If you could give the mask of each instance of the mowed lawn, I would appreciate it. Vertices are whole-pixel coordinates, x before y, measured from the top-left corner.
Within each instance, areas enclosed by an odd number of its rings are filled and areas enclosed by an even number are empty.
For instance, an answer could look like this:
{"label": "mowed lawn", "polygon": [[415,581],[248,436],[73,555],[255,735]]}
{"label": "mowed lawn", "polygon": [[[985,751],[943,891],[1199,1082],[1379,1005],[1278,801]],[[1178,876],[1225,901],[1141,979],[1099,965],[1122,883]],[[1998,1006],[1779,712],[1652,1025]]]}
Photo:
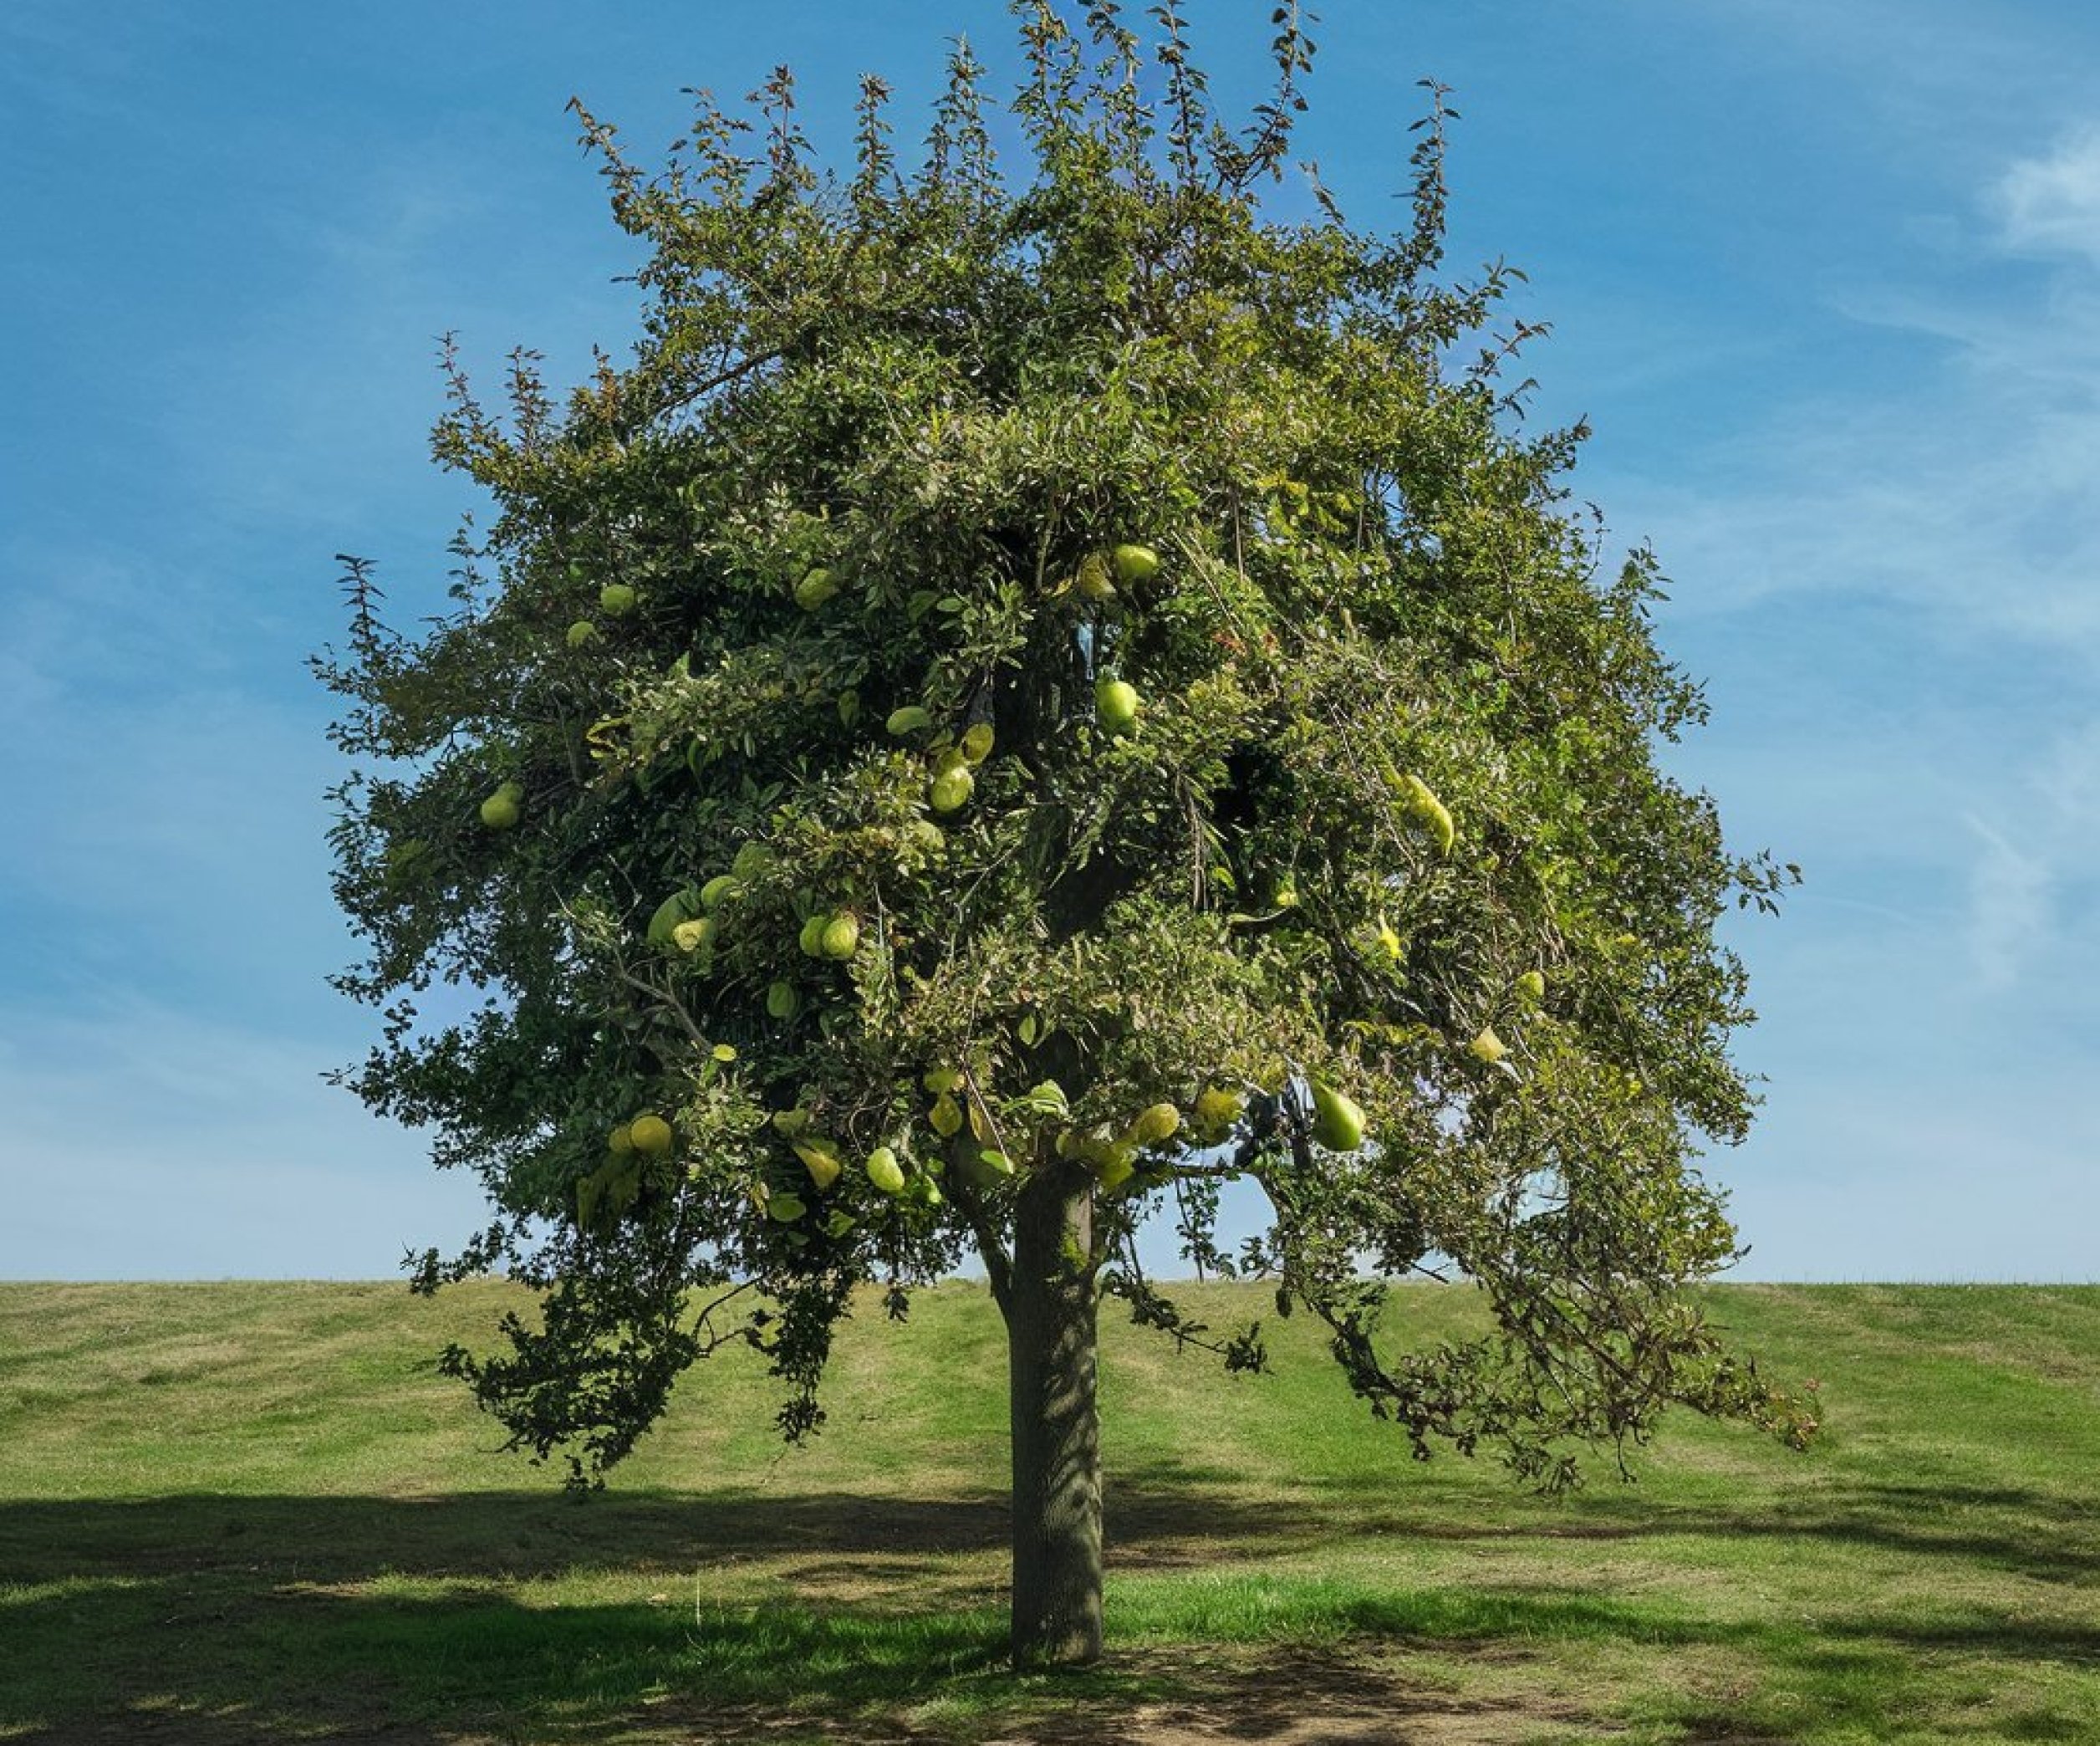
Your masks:
{"label": "mowed lawn", "polygon": [[[694,1742],[711,1740],[1406,1743],[2100,1741],[2100,1288],[1724,1288],[1710,1301],[1776,1381],[1817,1381],[1827,1428],[1805,1457],[1741,1431],[1681,1417],[1623,1484],[1605,1463],[1575,1497],[1547,1500],[1513,1487],[1491,1462],[1421,1463],[1349,1397],[1307,1320],[1267,1320],[1277,1374],[1240,1380],[1109,1315],[1104,1371],[1110,1556],[1108,1664],[1088,1675],[1017,1678],[1000,1666],[1006,1550],[1003,1339],[982,1288],[959,1282],[923,1294],[902,1330],[867,1306],[838,1350],[825,1434],[807,1450],[783,1449],[769,1430],[775,1394],[749,1353],[709,1362],[687,1381],[673,1417],[603,1494],[577,1502],[499,1441],[431,1359],[449,1338],[482,1339],[507,1294],[492,1284],[421,1302],[395,1284],[0,1285],[0,1740]],[[1467,1313],[1465,1294],[1422,1285],[1399,1294],[1393,1331],[1431,1336]],[[1258,1289],[1211,1286],[1187,1293],[1216,1324],[1270,1310]]]}

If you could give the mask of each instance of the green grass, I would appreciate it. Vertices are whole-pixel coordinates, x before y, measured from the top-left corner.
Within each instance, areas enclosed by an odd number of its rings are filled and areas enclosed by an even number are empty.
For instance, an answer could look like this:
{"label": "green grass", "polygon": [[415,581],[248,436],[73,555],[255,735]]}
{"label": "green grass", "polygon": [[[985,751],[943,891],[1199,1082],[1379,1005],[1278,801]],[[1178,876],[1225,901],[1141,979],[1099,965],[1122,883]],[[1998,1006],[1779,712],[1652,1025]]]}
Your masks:
{"label": "green grass", "polygon": [[[0,1739],[245,1742],[1144,1741],[1753,1743],[2100,1742],[2100,1288],[1726,1288],[1712,1304],[1777,1379],[1820,1381],[1827,1431],[1807,1456],[1689,1417],[1675,1422],[1628,1487],[1603,1471],[1574,1498],[1549,1501],[1512,1488],[1491,1464],[1420,1463],[1351,1400],[1303,1319],[1270,1325],[1277,1375],[1229,1381],[1208,1361],[1112,1321],[1104,1363],[1111,1657],[1088,1675],[1017,1677],[1000,1666],[1005,1568],[1003,1341],[988,1299],[964,1284],[925,1294],[900,1334],[871,1310],[841,1339],[822,1439],[785,1452],[769,1431],[775,1393],[747,1353],[706,1364],[609,1493],[577,1503],[516,1456],[431,1363],[448,1338],[483,1339],[503,1294],[492,1284],[421,1302],[395,1285],[0,1285]],[[1407,1290],[1404,1315],[1432,1334],[1466,1308],[1457,1293]],[[1262,1309],[1261,1294],[1214,1286],[1188,1294],[1216,1324]]]}

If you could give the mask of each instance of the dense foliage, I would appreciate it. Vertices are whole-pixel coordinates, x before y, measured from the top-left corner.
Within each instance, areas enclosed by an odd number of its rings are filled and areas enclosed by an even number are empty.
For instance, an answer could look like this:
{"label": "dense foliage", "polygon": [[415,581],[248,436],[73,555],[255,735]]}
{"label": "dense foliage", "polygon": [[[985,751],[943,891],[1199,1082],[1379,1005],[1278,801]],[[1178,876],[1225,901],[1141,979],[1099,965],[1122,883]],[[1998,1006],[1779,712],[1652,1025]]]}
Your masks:
{"label": "dense foliage", "polygon": [[[588,114],[618,222],[645,246],[646,320],[635,353],[558,404],[521,354],[499,418],[455,370],[436,451],[494,498],[444,620],[413,636],[387,628],[368,568],[352,564],[350,640],[319,665],[345,700],[338,895],[370,949],[342,987],[384,1012],[383,1040],[347,1080],[375,1109],[434,1130],[439,1162],[481,1174],[495,1218],[462,1257],[421,1259],[422,1284],[501,1266],[543,1291],[502,1355],[449,1355],[522,1443],[589,1473],[625,1452],[690,1363],[725,1339],[760,1344],[787,1386],[786,1431],[811,1431],[829,1336],[857,1284],[879,1281],[900,1317],[911,1286],[976,1259],[1007,1302],[1014,1200],[1032,1178],[1074,1177],[1092,1205],[1075,1270],[1164,1330],[1258,1368],[1260,1332],[1193,1327],[1139,1270],[1133,1231],[1164,1209],[1205,1268],[1272,1278],[1277,1309],[1323,1315],[1355,1389],[1415,1442],[1497,1447],[1527,1477],[1566,1478],[1569,1439],[1639,1437],[1668,1400],[1799,1426],[1678,1294],[1736,1253],[1697,1149],[1742,1134],[1753,1103],[1725,1046],[1748,1017],[1742,969],[1714,936],[1726,906],[1771,901],[1789,871],[1727,850],[1711,803],[1659,771],[1654,747],[1701,718],[1700,692],[1651,641],[1652,559],[1606,564],[1602,529],[1565,500],[1580,430],[1527,432],[1508,364],[1532,329],[1496,324],[1510,275],[1443,279],[1445,106],[1433,85],[1412,158],[1412,223],[1397,237],[1355,230],[1312,176],[1306,222],[1271,217],[1312,50],[1292,9],[1277,13],[1277,88],[1241,134],[1218,124],[1170,3],[1141,41],[1105,3],[1078,24],[1023,0],[1020,175],[994,160],[981,66],[961,47],[917,163],[896,158],[881,84],[866,80],[850,176],[817,169],[783,70],[742,120],[706,102],[665,171],[645,176]],[[1384,1277],[1446,1270],[1492,1301],[1494,1337],[1409,1355],[1377,1328]],[[1216,1233],[1221,1186],[1257,1182],[1273,1223],[1228,1254]]]}

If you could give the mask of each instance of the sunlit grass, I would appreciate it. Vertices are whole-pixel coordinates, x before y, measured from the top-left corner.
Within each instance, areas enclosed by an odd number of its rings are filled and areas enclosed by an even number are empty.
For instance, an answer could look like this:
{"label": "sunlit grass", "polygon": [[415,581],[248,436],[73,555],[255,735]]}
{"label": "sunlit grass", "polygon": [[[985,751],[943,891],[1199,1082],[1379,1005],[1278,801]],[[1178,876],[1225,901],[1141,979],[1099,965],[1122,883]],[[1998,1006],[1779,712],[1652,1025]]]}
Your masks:
{"label": "sunlit grass", "polygon": [[[1625,1486],[1606,1468],[1571,1499],[1516,1490],[1491,1463],[1418,1463],[1351,1399],[1302,1319],[1268,1327],[1277,1373],[1237,1380],[1120,1323],[1107,1329],[1104,1383],[1111,1570],[1108,1665],[1082,1677],[1016,1677],[1003,1668],[1004,1359],[997,1316],[980,1288],[958,1283],[925,1294],[902,1331],[869,1310],[841,1339],[825,1435],[807,1451],[783,1451],[769,1429],[776,1391],[747,1352],[706,1365],[609,1493],[579,1503],[514,1455],[431,1361],[449,1338],[485,1339],[503,1289],[474,1287],[427,1304],[390,1285],[0,1286],[0,1738],[54,1742],[150,1728],[165,1738],[231,1743],[379,1732],[405,1741],[1230,1738],[1627,1742],[2100,1741],[2100,1289],[1730,1288],[1711,1301],[1777,1380],[1819,1381],[1827,1432],[1805,1458],[1730,1427],[1678,1422]],[[1466,1313],[1463,1297],[1426,1288],[1403,1294],[1394,1326],[1433,1337]],[[1215,1325],[1268,1310],[1261,1292],[1211,1285],[1189,1294]]]}

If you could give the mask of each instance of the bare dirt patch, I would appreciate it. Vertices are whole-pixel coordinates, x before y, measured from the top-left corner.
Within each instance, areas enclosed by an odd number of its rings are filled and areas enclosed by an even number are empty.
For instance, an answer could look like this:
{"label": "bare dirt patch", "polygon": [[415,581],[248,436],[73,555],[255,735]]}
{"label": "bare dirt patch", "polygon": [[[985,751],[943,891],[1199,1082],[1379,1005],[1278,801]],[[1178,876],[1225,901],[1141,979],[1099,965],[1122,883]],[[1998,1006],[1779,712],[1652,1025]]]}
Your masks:
{"label": "bare dirt patch", "polygon": [[1222,1743],[1258,1741],[1277,1746],[1514,1746],[1547,1735],[1558,1740],[1603,1739],[1611,1732],[1592,1725],[1580,1711],[1529,1698],[1460,1697],[1370,1664],[1328,1657],[1286,1655],[1258,1667],[1241,1669],[1219,1682],[1219,1689],[1187,1700],[1139,1705],[1110,1737],[1134,1746],[1222,1746]]}
{"label": "bare dirt patch", "polygon": [[[672,1730],[635,1738],[689,1746],[731,1746],[764,1741],[822,1741],[833,1746],[947,1746],[964,1738],[980,1746],[1230,1746],[1255,1741],[1281,1746],[1535,1746],[1535,1743],[1604,1741],[1620,1732],[1572,1704],[1542,1700],[1537,1693],[1462,1696],[1446,1686],[1363,1659],[1312,1652],[1276,1650],[1243,1656],[1213,1654],[1195,1658],[1164,1650],[1119,1654],[1107,1669],[1124,1691],[1062,1694],[1053,1686],[1001,1720],[919,1716],[793,1718],[750,1706],[733,1710],[679,1708]],[[1132,1699],[1128,1686],[1173,1693]]]}

